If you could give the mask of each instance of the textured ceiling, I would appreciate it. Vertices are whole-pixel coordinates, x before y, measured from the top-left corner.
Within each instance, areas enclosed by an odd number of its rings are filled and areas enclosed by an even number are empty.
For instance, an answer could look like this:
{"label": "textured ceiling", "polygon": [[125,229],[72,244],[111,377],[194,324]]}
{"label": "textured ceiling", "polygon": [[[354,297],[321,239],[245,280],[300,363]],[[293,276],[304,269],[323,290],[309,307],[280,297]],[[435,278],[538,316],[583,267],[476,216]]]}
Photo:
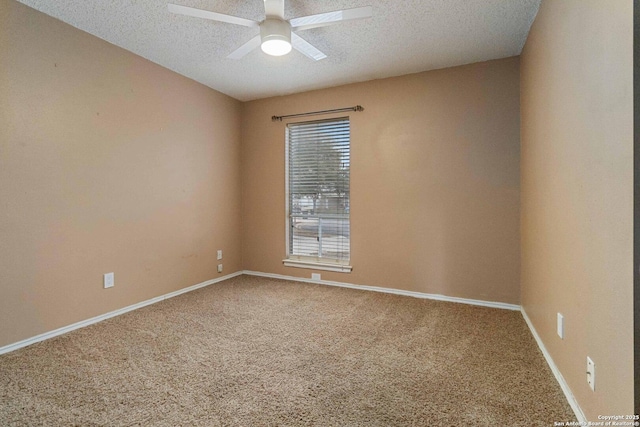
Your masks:
{"label": "textured ceiling", "polygon": [[[336,10],[371,5],[373,9],[373,18],[304,31],[299,34],[329,57],[316,62],[295,51],[284,57],[271,57],[256,49],[240,60],[226,59],[227,55],[258,33],[260,29],[244,27],[168,13],[166,0],[18,0],[25,4],[226,94],[243,101],[375,79],[507,57],[520,54],[541,0],[287,0],[285,4],[285,19]],[[264,17],[263,0],[170,0],[175,3],[261,21]]]}

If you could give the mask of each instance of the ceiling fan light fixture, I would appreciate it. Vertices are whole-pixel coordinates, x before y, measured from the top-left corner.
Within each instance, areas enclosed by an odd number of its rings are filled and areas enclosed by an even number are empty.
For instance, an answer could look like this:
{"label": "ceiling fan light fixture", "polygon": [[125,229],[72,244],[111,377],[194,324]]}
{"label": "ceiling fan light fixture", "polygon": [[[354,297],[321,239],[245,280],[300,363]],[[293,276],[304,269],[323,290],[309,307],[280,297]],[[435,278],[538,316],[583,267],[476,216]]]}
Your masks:
{"label": "ceiling fan light fixture", "polygon": [[267,19],[260,24],[261,38],[261,50],[267,54],[274,56],[282,56],[287,54],[292,50],[291,37],[291,28],[288,22],[278,19]]}
{"label": "ceiling fan light fixture", "polygon": [[262,51],[272,56],[282,56],[288,54],[292,49],[292,45],[286,40],[273,39],[262,42],[261,47]]}

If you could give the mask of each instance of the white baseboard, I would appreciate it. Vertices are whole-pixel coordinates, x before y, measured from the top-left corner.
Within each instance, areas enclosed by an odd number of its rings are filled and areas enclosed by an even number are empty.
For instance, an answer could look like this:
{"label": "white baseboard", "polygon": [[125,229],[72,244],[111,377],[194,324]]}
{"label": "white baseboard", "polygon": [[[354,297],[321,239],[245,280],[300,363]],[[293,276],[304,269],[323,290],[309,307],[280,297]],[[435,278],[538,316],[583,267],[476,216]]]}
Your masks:
{"label": "white baseboard", "polygon": [[234,273],[210,280],[185,288],[163,295],[156,297],[116,310],[88,319],[66,326],[8,345],[0,347],[0,355],[10,352],[29,345],[55,337],[99,322],[161,301],[213,284],[241,275],[243,271],[239,271]]}
{"label": "white baseboard", "polygon": [[541,339],[524,309],[522,307],[521,311],[522,315],[538,345],[548,365],[553,373],[561,388],[578,421],[582,425],[587,425],[587,419],[571,390],[557,367],[551,356],[546,349]]}
{"label": "white baseboard", "polygon": [[357,285],[348,283],[304,278],[252,271],[245,270],[242,274],[294,281],[309,283],[326,285],[356,289],[387,293],[418,298],[460,303],[472,305],[511,310],[520,311],[521,307],[519,305],[506,303],[453,297],[437,294],[432,294],[387,288],[363,285]]}

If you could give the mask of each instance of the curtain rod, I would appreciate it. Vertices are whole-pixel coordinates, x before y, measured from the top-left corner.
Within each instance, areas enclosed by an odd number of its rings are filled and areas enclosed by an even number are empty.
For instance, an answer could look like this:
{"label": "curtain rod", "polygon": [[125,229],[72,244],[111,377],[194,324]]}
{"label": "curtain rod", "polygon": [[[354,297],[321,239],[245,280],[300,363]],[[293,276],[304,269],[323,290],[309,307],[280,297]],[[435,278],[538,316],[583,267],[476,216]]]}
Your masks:
{"label": "curtain rod", "polygon": [[357,112],[364,111],[363,107],[359,105],[358,106],[335,109],[303,113],[287,115],[279,116],[272,116],[272,121],[281,121],[285,118],[300,117],[305,116],[325,114],[332,113],[344,112],[349,111],[355,111]]}

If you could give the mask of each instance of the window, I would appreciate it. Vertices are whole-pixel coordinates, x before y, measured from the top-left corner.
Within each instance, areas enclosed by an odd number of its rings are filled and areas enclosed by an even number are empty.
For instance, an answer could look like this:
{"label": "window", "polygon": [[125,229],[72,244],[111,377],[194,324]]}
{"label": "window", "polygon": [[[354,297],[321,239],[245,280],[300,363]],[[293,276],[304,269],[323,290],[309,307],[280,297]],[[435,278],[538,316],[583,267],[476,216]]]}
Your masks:
{"label": "window", "polygon": [[287,209],[288,221],[287,244],[287,258],[284,265],[347,272],[352,271],[349,265],[350,255],[350,128],[349,117],[329,120],[289,124],[287,128]]}

